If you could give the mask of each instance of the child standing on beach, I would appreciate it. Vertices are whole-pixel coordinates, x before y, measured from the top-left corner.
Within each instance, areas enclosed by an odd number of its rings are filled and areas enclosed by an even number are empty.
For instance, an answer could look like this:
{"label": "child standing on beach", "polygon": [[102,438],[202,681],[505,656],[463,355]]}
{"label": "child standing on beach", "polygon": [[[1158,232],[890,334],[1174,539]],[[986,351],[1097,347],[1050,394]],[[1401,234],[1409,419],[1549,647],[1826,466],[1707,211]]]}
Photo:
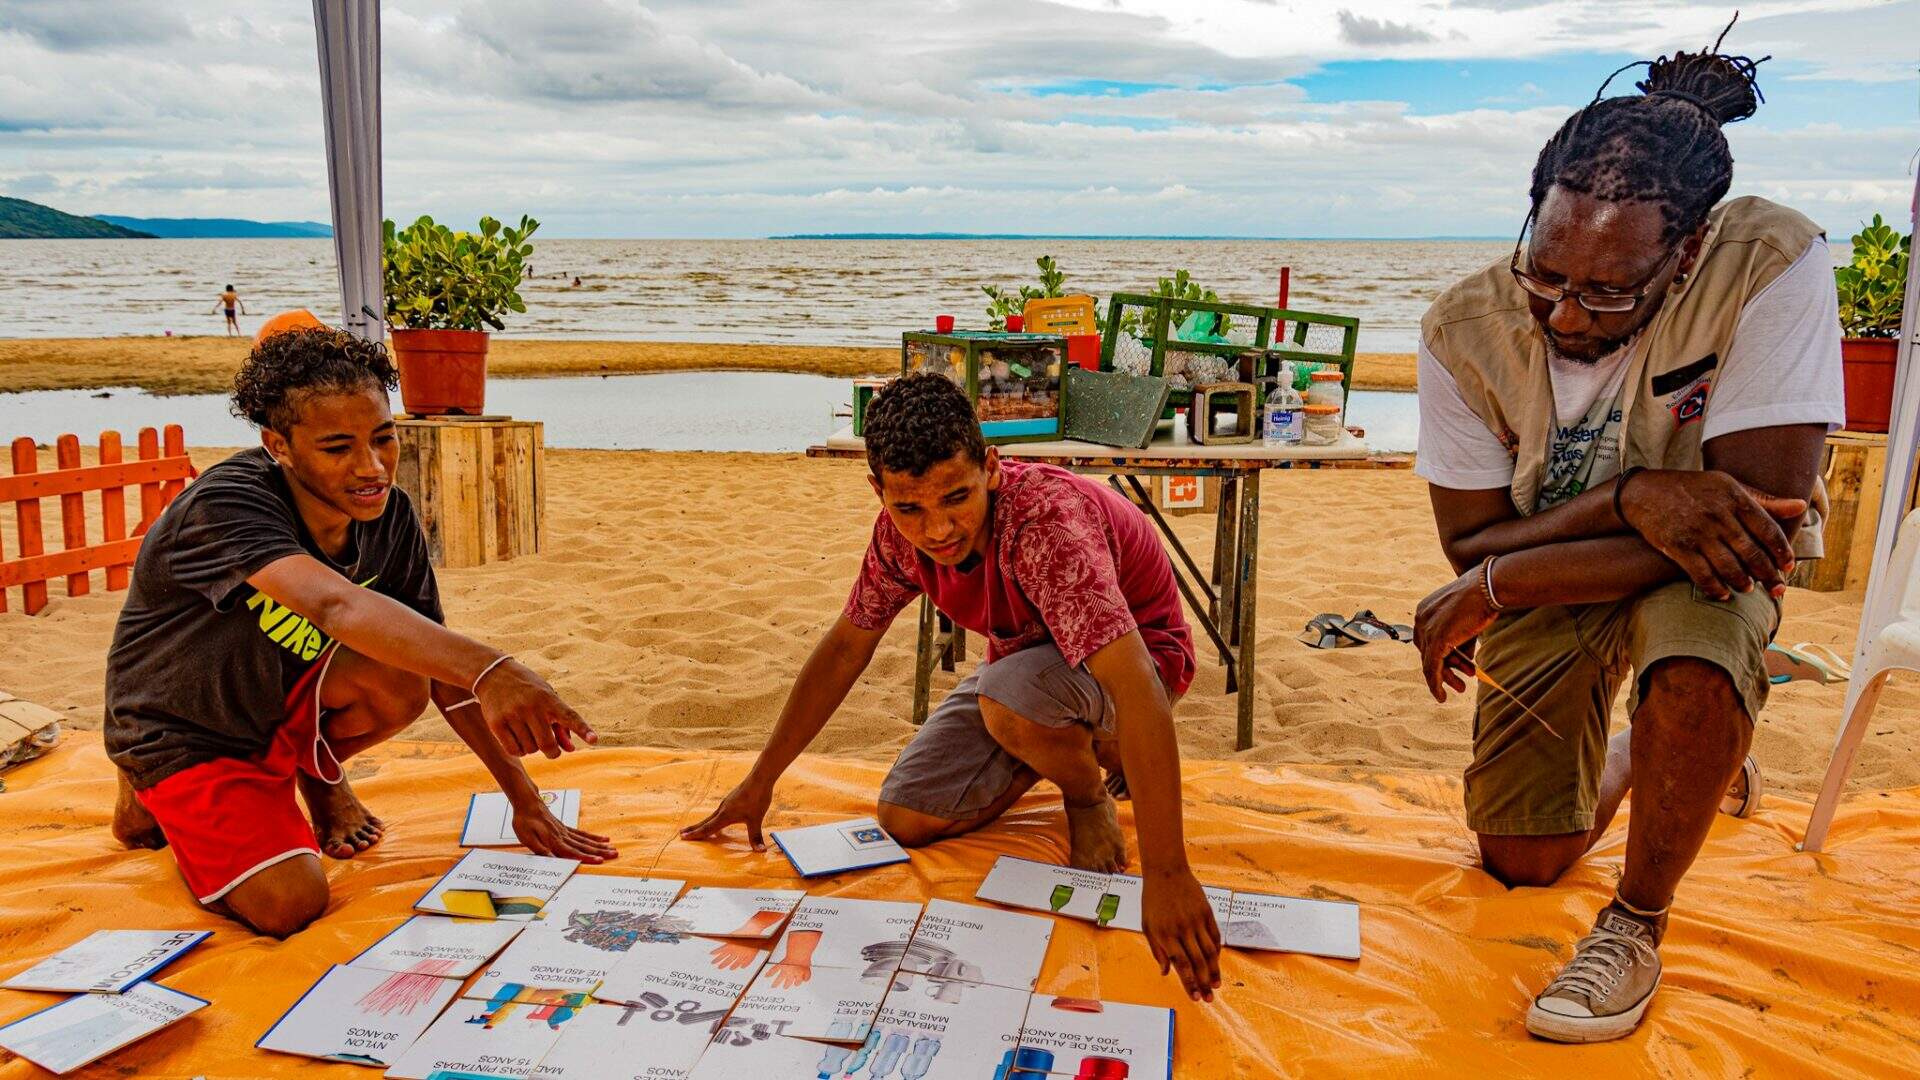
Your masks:
{"label": "child standing on beach", "polygon": [[257,344],[234,381],[233,410],[260,428],[262,445],[210,467],[157,520],[143,542],[107,660],[105,743],[121,777],[113,833],[127,846],[172,848],[188,888],[201,903],[275,938],[296,933],[324,912],[330,893],[320,854],[344,860],[380,840],[385,825],[355,797],[342,763],[405,729],[432,700],[509,797],[517,836],[534,853],[600,862],[616,854],[605,838],[566,827],[550,813],[516,756],[539,750],[551,758],[597,736],[538,675],[499,650],[446,629],[424,534],[406,495],[391,489],[399,448],[387,395],[397,376],[383,348],[332,328],[282,331]]}
{"label": "child standing on beach", "polygon": [[917,847],[992,823],[1040,780],[1052,781],[1063,794],[1071,865],[1102,873],[1122,871],[1129,861],[1112,791],[1131,792],[1144,876],[1143,925],[1162,972],[1172,966],[1194,1000],[1209,999],[1219,983],[1220,932],[1185,856],[1178,752],[1170,710],[1192,680],[1196,658],[1169,559],[1144,514],[1120,494],[1051,465],[1005,462],[984,441],[969,395],[943,374],[928,373],[898,379],[877,394],[866,412],[865,439],[872,487],[881,503],[864,563],[844,610],[808,659],[753,770],[706,819],[682,832],[690,840],[712,839],[733,823],[743,824],[756,851],[775,782],[828,722],[867,665],[894,617],[919,594],[989,643],[986,659],[930,716],[896,760],[879,793],[877,819],[901,844]]}
{"label": "child standing on beach", "polygon": [[244,303],[238,295],[233,285],[228,282],[212,310],[217,312],[223,309],[228,336],[240,336],[240,331],[237,321],[236,308],[239,313],[251,314],[244,307]]}

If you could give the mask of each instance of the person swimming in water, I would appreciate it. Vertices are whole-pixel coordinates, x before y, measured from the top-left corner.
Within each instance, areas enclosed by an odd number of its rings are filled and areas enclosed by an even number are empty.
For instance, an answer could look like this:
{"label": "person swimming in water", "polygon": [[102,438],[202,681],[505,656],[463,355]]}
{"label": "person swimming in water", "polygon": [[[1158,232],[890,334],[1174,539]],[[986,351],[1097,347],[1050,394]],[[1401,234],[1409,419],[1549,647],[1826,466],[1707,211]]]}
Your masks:
{"label": "person swimming in water", "polygon": [[240,336],[240,331],[237,323],[236,308],[238,313],[249,314],[246,310],[233,285],[228,283],[212,311],[220,311],[223,307],[228,336]]}

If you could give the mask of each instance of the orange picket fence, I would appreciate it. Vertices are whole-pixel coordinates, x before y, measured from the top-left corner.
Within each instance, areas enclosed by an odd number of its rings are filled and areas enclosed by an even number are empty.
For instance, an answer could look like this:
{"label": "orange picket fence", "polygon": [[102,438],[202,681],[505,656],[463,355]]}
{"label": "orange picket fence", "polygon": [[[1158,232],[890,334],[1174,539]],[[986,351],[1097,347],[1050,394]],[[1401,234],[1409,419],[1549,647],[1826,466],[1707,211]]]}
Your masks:
{"label": "orange picket fence", "polygon": [[[10,559],[0,546],[0,613],[8,610],[7,589],[19,586],[24,613],[33,616],[48,606],[48,581],[64,577],[69,598],[89,594],[91,570],[104,569],[107,590],[125,590],[144,533],[196,474],[185,448],[183,429],[170,424],[161,433],[152,428],[141,429],[137,442],[138,460],[125,461],[121,435],[113,430],[100,434],[97,465],[82,466],[80,442],[74,434],[61,435],[56,443],[56,469],[40,472],[35,442],[22,436],[11,443],[12,476],[0,476],[0,505],[14,503],[18,553]],[[41,499],[59,498],[62,550],[48,553],[42,531]],[[98,544],[88,544],[85,494],[99,491],[103,537]],[[139,519],[130,534],[127,527],[126,488],[139,486]]]}

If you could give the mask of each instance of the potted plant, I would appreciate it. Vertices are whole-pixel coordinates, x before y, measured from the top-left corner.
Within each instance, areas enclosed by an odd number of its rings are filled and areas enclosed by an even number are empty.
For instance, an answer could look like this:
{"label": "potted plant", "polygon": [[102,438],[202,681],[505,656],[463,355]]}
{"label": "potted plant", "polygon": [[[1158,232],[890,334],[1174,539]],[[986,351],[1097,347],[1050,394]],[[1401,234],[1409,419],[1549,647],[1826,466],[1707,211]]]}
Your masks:
{"label": "potted plant", "polygon": [[1839,311],[1843,331],[1842,352],[1848,429],[1886,433],[1891,413],[1905,286],[1910,261],[1911,235],[1903,237],[1877,214],[1853,239],[1852,263],[1835,269]]}
{"label": "potted plant", "polygon": [[527,310],[517,291],[532,246],[526,241],[539,224],[523,214],[518,227],[506,227],[491,217],[482,217],[478,233],[452,230],[424,215],[403,230],[387,219],[383,226],[383,256],[386,311],[405,412],[415,415],[479,415],[484,412],[488,328],[503,329],[502,314]]}

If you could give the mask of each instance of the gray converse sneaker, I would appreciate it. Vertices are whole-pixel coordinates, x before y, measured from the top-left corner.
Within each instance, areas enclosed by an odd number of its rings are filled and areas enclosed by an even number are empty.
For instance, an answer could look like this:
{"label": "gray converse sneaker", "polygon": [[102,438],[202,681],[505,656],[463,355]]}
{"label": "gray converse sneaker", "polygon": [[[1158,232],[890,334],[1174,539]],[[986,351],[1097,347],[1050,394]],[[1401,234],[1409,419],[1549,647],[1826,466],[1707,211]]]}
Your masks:
{"label": "gray converse sneaker", "polygon": [[1761,775],[1756,760],[1750,755],[1744,759],[1740,775],[1729,788],[1720,806],[1720,812],[1741,819],[1750,818],[1758,808],[1763,790]]}
{"label": "gray converse sneaker", "polygon": [[1637,1027],[1661,979],[1661,965],[1652,930],[1645,924],[1610,906],[1602,909],[1592,932],[1578,942],[1574,956],[1534,1002],[1526,1015],[1526,1029],[1538,1037],[1560,1042],[1581,1043],[1607,1041],[1628,1035]]}

